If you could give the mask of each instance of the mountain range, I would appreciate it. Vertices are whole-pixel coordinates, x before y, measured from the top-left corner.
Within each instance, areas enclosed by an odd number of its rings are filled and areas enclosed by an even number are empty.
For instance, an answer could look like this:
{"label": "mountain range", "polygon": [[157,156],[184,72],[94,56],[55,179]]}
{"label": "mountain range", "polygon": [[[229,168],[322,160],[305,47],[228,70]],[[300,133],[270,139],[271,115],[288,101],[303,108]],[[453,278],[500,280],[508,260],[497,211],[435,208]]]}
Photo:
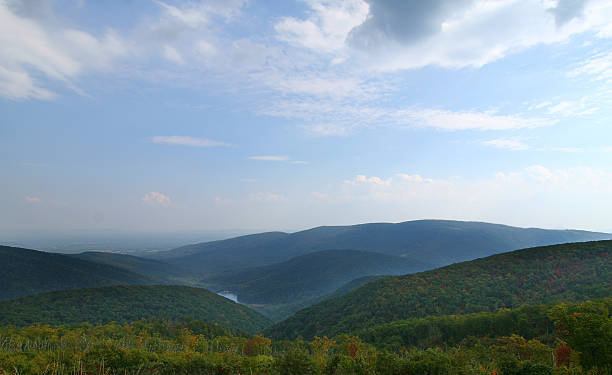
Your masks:
{"label": "mountain range", "polygon": [[501,252],[536,246],[542,246],[562,243],[608,239],[612,238],[611,234],[572,230],[551,230],[532,228],[521,228],[489,223],[440,220],[418,220],[399,223],[374,223],[346,226],[324,226],[294,233],[272,232],[243,236],[224,240],[201,243],[185,246],[169,251],[154,253],[150,257],[208,276],[214,274],[243,268],[261,266],[285,261],[298,256],[323,250],[336,249],[349,249],[375,252],[389,255],[400,256],[416,261],[440,266],[487,256]]}

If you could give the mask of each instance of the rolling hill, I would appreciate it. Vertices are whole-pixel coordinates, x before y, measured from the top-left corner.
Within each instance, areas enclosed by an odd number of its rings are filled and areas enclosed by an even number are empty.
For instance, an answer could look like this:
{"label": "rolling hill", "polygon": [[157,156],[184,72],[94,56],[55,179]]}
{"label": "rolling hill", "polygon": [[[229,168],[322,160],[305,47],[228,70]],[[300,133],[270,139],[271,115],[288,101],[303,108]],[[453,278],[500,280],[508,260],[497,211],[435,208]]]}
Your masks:
{"label": "rolling hill", "polygon": [[300,311],[286,320],[268,329],[266,333],[275,338],[293,338],[300,336],[305,338],[351,332],[398,320],[423,317],[430,315],[462,314],[496,310],[500,308],[567,300],[571,301],[612,296],[612,241],[574,243],[526,249],[491,256],[420,273],[377,280],[341,297],[330,299]]}
{"label": "rolling hill", "polygon": [[396,275],[416,272],[433,268],[433,265],[396,256],[356,250],[324,250],[296,257],[284,262],[258,267],[254,267],[232,272],[228,272],[208,280],[220,288],[230,290],[237,295],[240,302],[254,304],[269,304],[290,303],[331,293],[347,282],[364,276],[377,275]]}
{"label": "rolling hill", "polygon": [[153,278],[164,279],[175,279],[188,278],[192,275],[188,270],[163,262],[156,260],[129,255],[116,253],[91,251],[77,254],[69,254],[70,257],[76,258],[87,261],[104,264],[124,269],[139,274],[149,276]]}
{"label": "rolling hill", "polygon": [[106,264],[97,263],[64,255],[14,247],[0,246],[0,300],[12,299],[27,295],[58,290],[126,284],[147,284],[160,283],[158,279],[143,275],[121,268]]}
{"label": "rolling hill", "polygon": [[439,220],[419,220],[394,224],[388,223],[376,223],[346,226],[324,226],[294,233],[271,232],[238,237],[226,240],[202,243],[186,246],[169,251],[156,253],[152,256],[178,266],[208,275],[241,268],[261,266],[288,260],[297,256],[328,249],[350,249],[376,252],[405,257],[418,261],[439,265],[444,265],[491,255],[497,253],[523,248],[570,242],[611,239],[611,234],[569,230],[548,230],[532,228],[520,228],[488,223]]}
{"label": "rolling hill", "polygon": [[55,325],[68,323],[87,322],[94,324],[102,324],[110,322],[125,323],[147,318],[166,319],[175,319],[187,317],[209,322],[214,322],[248,332],[257,332],[271,323],[267,318],[245,306],[233,302],[204,289],[181,286],[141,286],[131,285],[81,289],[45,293],[4,302],[0,302],[0,321],[4,324],[12,324],[22,326],[38,323]]}

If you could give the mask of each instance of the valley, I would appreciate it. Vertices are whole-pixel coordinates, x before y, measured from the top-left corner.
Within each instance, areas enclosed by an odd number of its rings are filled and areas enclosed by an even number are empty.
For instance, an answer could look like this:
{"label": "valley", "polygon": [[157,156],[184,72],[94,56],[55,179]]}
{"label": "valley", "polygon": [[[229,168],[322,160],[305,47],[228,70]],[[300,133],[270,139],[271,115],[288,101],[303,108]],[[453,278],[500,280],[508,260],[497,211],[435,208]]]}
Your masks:
{"label": "valley", "polygon": [[[345,373],[403,373],[419,366],[446,374],[473,373],[473,367],[460,356],[477,356],[480,368],[497,369],[509,359],[517,369],[532,365],[519,357],[500,357],[496,345],[517,355],[526,349],[552,367],[566,366],[544,361],[547,355],[554,356],[567,344],[579,355],[583,341],[565,327],[587,324],[579,315],[601,322],[597,343],[610,337],[606,327],[612,320],[612,241],[609,234],[575,231],[552,231],[506,227],[480,223],[423,221],[398,224],[321,228],[295,234],[267,233],[178,248],[172,252],[147,257],[103,252],[88,252],[65,255],[11,247],[0,247],[4,286],[0,310],[0,354],[18,342],[60,340],[60,335],[81,333],[93,344],[72,348],[86,356],[80,366],[94,366],[101,359],[115,371],[129,371],[129,358],[139,351],[137,363],[169,373],[163,362],[216,375],[221,367],[232,373],[276,371],[284,366],[307,366],[304,373],[334,371]],[[59,350],[56,344],[43,348],[29,345],[25,352],[50,366],[75,366],[72,360],[50,361],[41,358]],[[605,369],[607,348],[581,360],[581,367]],[[500,249],[515,235],[518,243],[547,244],[537,247]],[[118,339],[123,341],[115,363],[95,347],[112,352]],[[238,257],[248,257],[264,255],[254,266],[244,267],[245,262],[231,263]],[[161,356],[156,345],[177,348]],[[16,357],[0,355],[0,368]],[[361,247],[357,249],[324,248],[341,244]],[[382,243],[374,252],[371,236]],[[145,347],[133,343],[136,334]],[[460,241],[458,246],[448,246],[450,240]],[[421,230],[415,240],[413,225]],[[593,241],[564,243],[567,239]],[[20,372],[35,371],[22,366]],[[495,243],[494,250],[483,250]],[[12,344],[1,344],[6,337]],[[429,364],[419,364],[424,357]],[[278,249],[290,248],[287,254]]]}

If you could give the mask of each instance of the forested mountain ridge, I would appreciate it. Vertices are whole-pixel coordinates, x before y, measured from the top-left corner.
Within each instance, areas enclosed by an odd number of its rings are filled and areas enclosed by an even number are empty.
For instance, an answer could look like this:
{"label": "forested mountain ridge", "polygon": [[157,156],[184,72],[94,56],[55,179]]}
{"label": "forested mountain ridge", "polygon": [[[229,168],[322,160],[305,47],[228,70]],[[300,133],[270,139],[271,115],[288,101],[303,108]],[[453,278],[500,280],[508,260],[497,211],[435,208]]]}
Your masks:
{"label": "forested mountain ridge", "polygon": [[190,276],[188,270],[157,260],[130,255],[107,252],[91,251],[81,253],[68,255],[71,257],[97,263],[106,264],[116,267],[125,269],[132,272],[160,279],[178,278],[182,278]]}
{"label": "forested mountain ridge", "polygon": [[242,330],[246,332],[257,332],[271,324],[271,320],[243,305],[238,304],[205,289],[182,286],[150,286],[130,285],[80,289],[44,293],[8,301],[0,302],[0,321],[4,324],[12,324],[22,326],[36,323],[53,325],[86,322],[94,324],[103,324],[111,322],[125,323],[148,318],[165,319],[191,318],[209,322],[216,322],[225,326]]}
{"label": "forested mountain ridge", "polygon": [[93,262],[64,255],[14,247],[0,246],[0,300],[10,299],[33,294],[57,290],[126,284],[147,284],[160,283],[159,279],[135,273],[128,270],[110,265]]}
{"label": "forested mountain ridge", "polygon": [[311,337],[351,332],[398,320],[432,315],[461,314],[495,310],[501,308],[565,300],[575,301],[590,298],[610,297],[612,293],[612,241],[591,242],[566,244],[526,249],[491,256],[416,274],[386,278],[372,282],[344,296],[327,300],[298,312],[288,319],[269,328],[266,333],[277,338]]}
{"label": "forested mountain ridge", "polygon": [[550,230],[531,228],[520,228],[488,223],[441,220],[419,220],[400,223],[374,223],[346,226],[324,226],[294,233],[271,232],[185,246],[174,250],[150,255],[152,257],[205,274],[218,273],[228,270],[265,265],[284,261],[297,256],[317,251],[332,249],[349,249],[378,252],[393,255],[403,256],[419,261],[441,265],[473,259],[516,249],[570,242],[611,239],[611,234],[570,230]]}
{"label": "forested mountain ridge", "polygon": [[244,303],[268,304],[289,303],[330,293],[352,280],[366,276],[377,275],[397,275],[411,273],[433,268],[433,265],[396,256],[358,250],[340,249],[319,251],[296,257],[284,262],[264,266],[248,268],[236,271],[230,271],[207,280],[221,288],[230,290],[238,295],[238,299]]}

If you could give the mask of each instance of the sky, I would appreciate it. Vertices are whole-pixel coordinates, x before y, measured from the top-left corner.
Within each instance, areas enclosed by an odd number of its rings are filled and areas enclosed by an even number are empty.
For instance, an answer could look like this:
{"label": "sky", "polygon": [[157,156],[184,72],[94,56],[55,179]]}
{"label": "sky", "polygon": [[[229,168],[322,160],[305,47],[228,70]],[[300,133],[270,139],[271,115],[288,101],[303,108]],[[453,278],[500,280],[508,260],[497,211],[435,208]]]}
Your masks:
{"label": "sky", "polygon": [[295,230],[317,226],[430,219],[476,220],[528,227],[612,230],[612,3],[608,0],[310,0],[282,1],[230,0],[186,1],[0,0],[0,232],[35,231],[113,230],[151,232],[236,229]]}

